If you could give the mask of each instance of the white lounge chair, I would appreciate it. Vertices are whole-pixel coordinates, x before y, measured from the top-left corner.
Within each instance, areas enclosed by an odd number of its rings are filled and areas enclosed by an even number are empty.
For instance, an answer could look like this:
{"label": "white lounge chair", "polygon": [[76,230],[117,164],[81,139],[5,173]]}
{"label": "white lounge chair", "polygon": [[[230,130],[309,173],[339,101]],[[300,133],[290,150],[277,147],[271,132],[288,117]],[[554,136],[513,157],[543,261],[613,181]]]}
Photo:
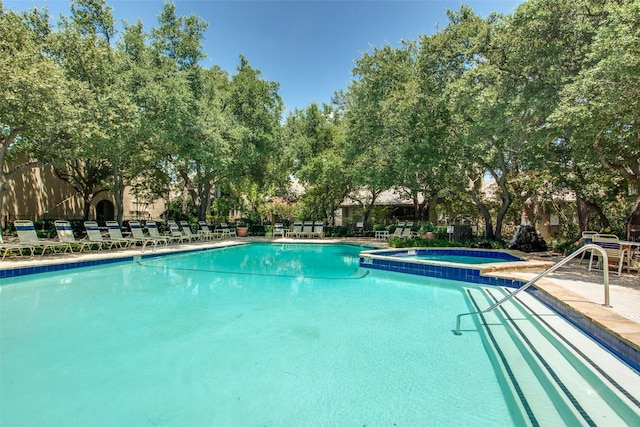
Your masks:
{"label": "white lounge chair", "polygon": [[402,238],[414,238],[418,237],[418,234],[412,231],[413,223],[414,222],[407,222],[404,227],[401,235],[399,236]]}
{"label": "white lounge chair", "polygon": [[[145,236],[141,225],[139,221],[135,221],[131,220],[133,221],[129,221],[129,227],[131,231],[132,236],[141,243],[141,251],[144,252],[145,247],[149,244],[153,245],[153,251],[157,250],[157,244],[162,240],[149,237]],[[167,239],[162,239],[166,246],[168,242]]]}
{"label": "white lounge chair", "polygon": [[112,249],[114,246],[118,248],[122,248],[123,242],[116,240],[104,239],[101,232],[97,222],[93,221],[85,221],[84,225],[87,236],[90,242],[93,242],[99,245],[99,249],[105,247],[108,249]]}
{"label": "white lounge chair", "polygon": [[33,245],[17,243],[5,243],[0,232],[0,252],[2,252],[2,260],[4,260],[8,253],[13,253],[19,256],[22,256],[25,249],[30,251],[30,255],[33,256],[34,254],[35,248]]}
{"label": "white lounge chair", "polygon": [[169,233],[168,237],[172,240],[181,242],[182,244],[185,240],[191,242],[192,237],[186,235],[177,223],[173,220],[168,220],[167,223],[169,227]]}
{"label": "white lounge chair", "polygon": [[303,225],[301,221],[294,221],[294,225],[293,223],[292,230],[286,235],[289,237],[301,237],[302,235],[302,231]]}
{"label": "white lounge chair", "polygon": [[[627,272],[630,273],[630,267],[626,255],[626,249],[622,249],[617,236],[608,234],[596,234],[592,236],[593,243],[603,248],[607,255],[609,264],[613,263],[617,264],[618,270],[618,276],[620,276],[624,264],[627,263]],[[588,270],[591,271],[594,257],[596,251],[591,251],[589,266]],[[598,264],[602,263],[602,257],[599,258]],[[602,266],[602,268],[607,268],[610,266]]]}
{"label": "white lounge chair", "polygon": [[73,253],[72,246],[79,248],[79,252],[82,252],[86,248],[93,249],[93,245],[97,245],[98,250],[102,249],[102,245],[84,239],[76,240],[71,226],[69,222],[64,220],[57,220],[53,223],[55,224],[56,232],[60,242],[69,244],[69,247]]}
{"label": "white lounge chair", "polygon": [[405,227],[405,223],[403,221],[402,223],[398,223],[394,231],[395,232],[388,237],[398,238],[402,237],[403,232]]}
{"label": "white lounge chair", "polygon": [[[155,221],[150,220],[145,222],[145,227],[146,227],[150,237],[157,240],[159,244],[160,243],[164,242],[166,247],[171,240],[178,240],[182,241],[182,239],[174,238],[173,236],[173,232],[169,235],[162,235],[159,230]],[[181,234],[178,229],[178,235],[181,236]]]}
{"label": "white lounge chair", "polygon": [[229,227],[227,223],[222,223],[221,222],[220,227],[216,228],[213,232],[216,237],[225,238],[227,238],[233,236],[237,236],[235,229],[236,228]]}
{"label": "white lounge chair", "polygon": [[41,255],[45,254],[47,250],[53,253],[57,253],[60,249],[64,254],[68,250],[73,251],[71,247],[68,243],[45,240],[40,240],[37,235],[34,225],[31,220],[16,220],[14,224],[21,244],[27,245],[31,245],[42,250]]}
{"label": "white lounge chair", "polygon": [[305,237],[307,238],[312,237],[313,229],[313,221],[305,221],[303,224],[302,230],[300,234],[300,237]]}
{"label": "white lounge chair", "polygon": [[210,240],[216,237],[212,231],[209,228],[206,222],[204,221],[199,221],[200,230],[198,232],[199,235],[201,240],[206,240],[204,239]]}
{"label": "white lounge chair", "polygon": [[146,239],[137,239],[133,237],[123,237],[122,230],[120,224],[116,221],[106,221],[106,224],[110,239],[114,241],[118,241],[126,248],[137,245],[138,243],[142,245]]}
{"label": "white lounge chair", "polygon": [[274,224],[273,233],[273,237],[285,237],[285,231],[284,227],[282,223],[276,223]]}
{"label": "white lounge chair", "polygon": [[189,224],[187,221],[183,220],[184,221],[180,221],[180,226],[182,230],[182,234],[187,237],[188,237],[190,241],[193,240],[199,240],[199,235],[196,234],[192,232]]}
{"label": "white lounge chair", "polygon": [[324,225],[322,221],[316,221],[314,224],[313,232],[311,233],[311,237],[315,237],[322,238],[324,237],[324,233],[323,228]]}

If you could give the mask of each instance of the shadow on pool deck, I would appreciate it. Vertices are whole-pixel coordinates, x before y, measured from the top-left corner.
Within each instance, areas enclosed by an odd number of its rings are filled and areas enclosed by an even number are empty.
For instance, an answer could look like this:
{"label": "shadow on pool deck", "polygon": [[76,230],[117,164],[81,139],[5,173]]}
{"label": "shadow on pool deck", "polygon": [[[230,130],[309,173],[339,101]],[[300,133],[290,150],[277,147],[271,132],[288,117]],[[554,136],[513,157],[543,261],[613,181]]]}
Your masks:
{"label": "shadow on pool deck", "polygon": [[[610,272],[610,307],[604,307],[603,271],[588,271],[588,262],[581,265],[577,259],[539,281],[535,286],[563,304],[567,305],[591,321],[640,350],[640,277],[634,271],[630,274],[624,273],[619,277],[614,271]],[[298,243],[302,242],[347,243],[379,248],[388,248],[388,241],[366,238],[350,238],[298,239],[258,237],[250,237],[186,244],[176,244],[158,249],[157,254],[168,254],[173,252],[255,242],[267,242]],[[141,254],[140,249],[132,250],[93,251],[80,253],[47,255],[43,257],[6,259],[0,263],[0,270],[80,261],[94,259],[123,257]],[[528,281],[543,270],[530,269],[525,271],[500,271],[491,274],[497,276]],[[561,257],[544,257],[544,261],[559,262]],[[540,260],[538,256],[529,258]],[[152,253],[148,249],[145,254]]]}

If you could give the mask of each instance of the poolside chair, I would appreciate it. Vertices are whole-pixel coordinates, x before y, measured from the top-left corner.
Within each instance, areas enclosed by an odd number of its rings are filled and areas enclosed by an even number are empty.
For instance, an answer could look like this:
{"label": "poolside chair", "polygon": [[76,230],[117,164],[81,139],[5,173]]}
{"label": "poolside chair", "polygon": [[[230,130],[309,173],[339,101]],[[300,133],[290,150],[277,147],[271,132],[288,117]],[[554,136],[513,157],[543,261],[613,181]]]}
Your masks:
{"label": "poolside chair", "polygon": [[407,222],[404,227],[400,236],[402,238],[415,238],[419,235],[417,233],[412,231],[413,223],[414,222]]}
{"label": "poolside chair", "polygon": [[[583,230],[581,239],[582,245],[583,246],[593,243],[592,237],[598,233],[594,231],[584,231]],[[582,253],[580,260],[580,264],[582,264],[582,262],[585,257],[587,252],[593,252],[591,251],[586,251]]]}
{"label": "poolside chair", "polygon": [[123,236],[122,231],[120,224],[116,221],[106,221],[107,230],[109,231],[110,240],[115,241],[119,241],[126,248],[139,244],[143,245],[145,239],[137,239],[134,237],[127,237]]}
{"label": "poolside chair", "polygon": [[182,230],[182,234],[187,237],[188,237],[190,241],[193,240],[198,240],[200,239],[199,235],[196,234],[192,232],[189,224],[187,221],[183,220],[184,221],[180,221],[180,226]]}
{"label": "poolside chair", "polygon": [[56,230],[56,232],[60,242],[69,244],[70,250],[74,246],[79,249],[79,252],[81,252],[86,248],[93,249],[93,246],[96,245],[98,250],[102,250],[102,244],[97,244],[88,240],[84,239],[76,240],[71,226],[69,222],[64,220],[56,220],[54,223]]}
{"label": "poolside chair", "polygon": [[111,249],[115,246],[120,249],[124,243],[118,240],[104,239],[101,232],[97,222],[93,221],[85,221],[84,225],[87,236],[90,242],[94,242],[99,244],[99,249],[106,247],[107,249]]}
{"label": "poolside chair", "polygon": [[172,220],[167,220],[167,224],[169,227],[169,233],[170,239],[183,243],[186,239],[190,242],[192,238],[186,235],[181,229],[176,222]]}
{"label": "poolside chair", "polygon": [[302,237],[303,226],[302,222],[298,221],[295,221],[293,225],[292,230],[286,235],[289,237]]}
{"label": "poolside chair", "polygon": [[[178,227],[177,234],[174,237],[174,231],[170,229],[170,235],[162,235],[159,230],[155,221],[150,220],[145,222],[145,227],[146,227],[150,237],[157,240],[160,244],[163,240],[166,247],[171,240],[178,240],[183,241],[182,235]],[[172,223],[177,227],[176,222]]]}
{"label": "poolside chair", "polygon": [[213,231],[215,237],[223,239],[229,237],[230,237],[230,231],[229,227],[227,223],[220,223],[218,228],[217,226]]}
{"label": "poolside chair", "polygon": [[313,230],[313,221],[306,221],[303,223],[303,227],[301,233],[301,237],[305,237],[308,238],[312,236]]}
{"label": "poolside chair", "polygon": [[285,237],[285,231],[284,227],[282,223],[276,223],[274,224],[273,233],[273,237]]}
{"label": "poolside chair", "polygon": [[324,237],[324,233],[323,228],[324,225],[322,221],[316,221],[314,224],[313,232],[311,233],[311,237],[315,237],[322,238]]}
{"label": "poolside chair", "polygon": [[56,253],[60,250],[64,249],[63,254],[68,250],[73,251],[71,247],[68,243],[45,240],[40,240],[37,236],[35,228],[32,221],[28,220],[16,220],[14,224],[21,244],[26,245],[31,245],[42,250],[40,255],[44,255],[47,250],[51,251],[52,253]]}
{"label": "poolside chair", "polygon": [[30,256],[34,256],[35,247],[32,245],[16,243],[5,243],[0,232],[0,252],[2,252],[2,260],[4,260],[8,253],[13,253],[19,256],[23,256],[23,251],[26,249],[30,251]]}
{"label": "poolside chair", "polygon": [[[627,252],[627,249],[622,249],[619,242],[619,238],[617,236],[608,234],[596,234],[592,236],[593,243],[603,248],[607,254],[609,264],[617,264],[618,268],[618,276],[620,276],[623,267],[626,262],[627,265],[627,272],[630,273],[630,267],[626,256]],[[595,251],[591,251],[591,253],[588,271],[591,271]],[[599,257],[598,266],[602,263],[602,257]],[[602,268],[607,268],[610,266],[602,266]]]}
{"label": "poolside chair", "polygon": [[209,228],[206,222],[204,221],[199,221],[200,230],[198,230],[198,234],[199,234],[201,240],[206,240],[204,239],[210,240],[216,237],[212,231]]}
{"label": "poolside chair", "polygon": [[153,251],[157,250],[157,244],[162,241],[164,241],[166,247],[169,241],[165,238],[161,239],[157,239],[150,237],[145,236],[141,225],[139,221],[129,221],[129,227],[131,231],[132,236],[141,243],[141,251],[144,252],[145,247],[149,244],[153,245]]}
{"label": "poolside chair", "polygon": [[398,223],[395,229],[394,233],[389,236],[390,237],[400,238],[402,236],[405,225],[405,224],[403,221],[402,223]]}

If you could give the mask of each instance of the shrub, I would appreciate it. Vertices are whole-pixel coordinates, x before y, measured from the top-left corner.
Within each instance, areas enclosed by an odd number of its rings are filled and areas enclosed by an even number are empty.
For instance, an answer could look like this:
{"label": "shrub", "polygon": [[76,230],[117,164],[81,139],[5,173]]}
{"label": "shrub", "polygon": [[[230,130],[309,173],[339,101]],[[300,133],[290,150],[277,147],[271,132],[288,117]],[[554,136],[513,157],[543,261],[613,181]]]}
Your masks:
{"label": "shrub", "polygon": [[502,249],[506,248],[507,242],[502,240],[499,241],[491,240],[485,238],[481,238],[475,240],[468,243],[468,246],[472,248],[487,249]]}
{"label": "shrub", "polygon": [[249,224],[249,229],[247,235],[250,236],[265,236],[266,234],[266,229],[264,225],[260,224],[251,224],[250,226]]}
{"label": "shrub", "polygon": [[323,229],[325,236],[330,237],[346,237],[348,233],[348,228],[345,226],[327,226]]}
{"label": "shrub", "polygon": [[578,249],[579,247],[573,239],[569,239],[560,237],[556,238],[550,238],[548,242],[548,246],[551,251],[559,254],[566,255],[571,253]]}
{"label": "shrub", "polygon": [[390,246],[396,248],[419,247],[461,247],[466,245],[459,242],[451,241],[444,239],[408,239],[392,237],[390,240]]}

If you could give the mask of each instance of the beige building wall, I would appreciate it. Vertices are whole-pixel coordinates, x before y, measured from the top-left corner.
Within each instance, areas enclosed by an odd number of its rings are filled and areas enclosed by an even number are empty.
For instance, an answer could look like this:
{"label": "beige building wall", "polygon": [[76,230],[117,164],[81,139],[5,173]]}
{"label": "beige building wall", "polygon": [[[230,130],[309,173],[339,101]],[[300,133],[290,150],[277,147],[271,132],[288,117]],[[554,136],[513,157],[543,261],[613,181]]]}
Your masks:
{"label": "beige building wall", "polygon": [[[82,219],[83,213],[83,203],[82,196],[76,193],[70,185],[56,177],[51,166],[40,167],[27,170],[10,183],[10,187],[4,198],[3,208],[1,213],[4,221],[12,222],[17,219],[29,219],[34,221],[44,219]],[[124,196],[124,220],[135,219],[146,220],[150,219],[159,220],[165,209],[165,202],[161,199],[148,203],[139,200],[127,189]],[[92,201],[89,219],[108,220],[115,218],[115,205],[113,196],[111,192],[101,192]]]}

